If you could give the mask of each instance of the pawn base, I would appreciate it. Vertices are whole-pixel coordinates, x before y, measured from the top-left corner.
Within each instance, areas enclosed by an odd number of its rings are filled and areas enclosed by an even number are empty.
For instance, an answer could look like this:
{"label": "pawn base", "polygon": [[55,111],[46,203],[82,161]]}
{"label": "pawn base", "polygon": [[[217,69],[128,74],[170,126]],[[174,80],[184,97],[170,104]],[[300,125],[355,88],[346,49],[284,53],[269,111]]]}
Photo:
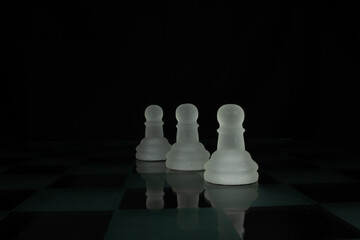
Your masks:
{"label": "pawn base", "polygon": [[166,153],[170,150],[171,146],[166,138],[162,137],[163,138],[146,138],[142,139],[140,143],[136,148],[136,159],[146,161],[157,161],[166,160]]}
{"label": "pawn base", "polygon": [[246,151],[222,150],[214,152],[209,161],[205,164],[205,168],[204,177],[205,181],[210,183],[222,185],[243,185],[255,183],[258,181],[259,176],[257,171],[259,166],[252,160],[250,154]]}
{"label": "pawn base", "polygon": [[193,143],[175,143],[172,147],[170,151],[166,155],[166,167],[173,170],[186,171],[199,171],[204,170],[204,164],[209,160],[210,154],[205,148],[202,143],[198,142]]}

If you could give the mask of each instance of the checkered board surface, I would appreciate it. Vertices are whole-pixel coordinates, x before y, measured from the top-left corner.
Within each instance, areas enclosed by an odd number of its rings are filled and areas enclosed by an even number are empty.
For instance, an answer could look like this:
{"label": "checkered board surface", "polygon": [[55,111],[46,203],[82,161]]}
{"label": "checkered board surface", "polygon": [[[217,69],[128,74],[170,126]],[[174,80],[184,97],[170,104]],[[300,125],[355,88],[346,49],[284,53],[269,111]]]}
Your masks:
{"label": "checkered board surface", "polygon": [[[63,142],[51,143],[38,142],[34,143],[3,143],[0,148],[0,239],[88,239],[240,239],[230,218],[223,214],[206,198],[206,191],[199,191],[198,208],[178,208],[177,186],[173,186],[181,181],[181,173],[176,173],[180,179],[168,181],[171,173],[155,174],[141,174],[136,171],[135,150],[136,142],[93,142],[89,143]],[[360,239],[360,157],[337,149],[330,149],[308,145],[298,141],[285,140],[247,140],[247,149],[258,164],[260,177],[256,197],[245,210],[245,216],[242,223],[244,228],[243,239]],[[155,186],[163,188],[163,209],[148,209],[146,202],[148,190]],[[203,141],[204,145],[211,152],[215,151],[216,141]]]}

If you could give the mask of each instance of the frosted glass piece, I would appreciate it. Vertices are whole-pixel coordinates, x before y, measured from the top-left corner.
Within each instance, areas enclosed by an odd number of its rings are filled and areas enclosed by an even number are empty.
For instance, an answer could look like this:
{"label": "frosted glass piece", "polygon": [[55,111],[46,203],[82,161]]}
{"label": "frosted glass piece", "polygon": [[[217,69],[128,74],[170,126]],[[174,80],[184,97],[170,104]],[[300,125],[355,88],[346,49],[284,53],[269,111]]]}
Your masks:
{"label": "frosted glass piece", "polygon": [[170,151],[166,155],[166,164],[167,168],[175,170],[188,171],[193,171],[204,170],[204,165],[206,161],[208,161],[210,154],[205,148],[203,144],[199,142],[198,129],[197,119],[198,117],[198,110],[195,105],[187,103],[189,104],[183,104],[178,106],[176,110],[176,117],[178,124],[176,125],[177,129],[176,143],[173,144]]}
{"label": "frosted glass piece", "polygon": [[140,144],[136,148],[136,158],[140,160],[149,161],[158,161],[166,159],[166,153],[170,150],[171,146],[168,141],[163,134],[163,123],[162,119],[163,115],[163,111],[161,107],[157,105],[151,105],[146,108],[145,113],[146,122],[145,123],[145,137],[141,140]]}
{"label": "frosted glass piece", "polygon": [[208,182],[216,184],[227,185],[241,185],[254,183],[258,181],[258,165],[252,159],[250,154],[245,149],[244,139],[243,134],[245,130],[242,125],[245,115],[243,109],[239,106],[235,104],[227,104],[218,108],[217,117],[219,123],[218,134],[218,141],[217,150],[212,155],[209,161],[205,165],[204,179]]}

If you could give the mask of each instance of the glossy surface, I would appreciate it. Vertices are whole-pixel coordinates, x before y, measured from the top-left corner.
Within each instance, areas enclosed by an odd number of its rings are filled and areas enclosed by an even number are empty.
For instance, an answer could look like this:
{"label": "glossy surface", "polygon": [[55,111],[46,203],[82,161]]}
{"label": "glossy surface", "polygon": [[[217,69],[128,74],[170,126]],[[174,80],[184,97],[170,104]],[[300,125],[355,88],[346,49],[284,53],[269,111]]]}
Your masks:
{"label": "glossy surface", "polygon": [[[0,239],[180,239],[250,239],[360,239],[360,199],[359,156],[338,150],[316,147],[296,141],[284,140],[257,140],[247,142],[247,147],[259,166],[259,183],[245,186],[223,186],[206,183],[203,179],[203,171],[186,172],[169,170],[164,167],[165,162],[154,162],[136,161],[134,157],[136,142],[48,143],[21,143],[2,145],[0,155]],[[212,152],[216,149],[216,141],[204,141],[204,145]]]}

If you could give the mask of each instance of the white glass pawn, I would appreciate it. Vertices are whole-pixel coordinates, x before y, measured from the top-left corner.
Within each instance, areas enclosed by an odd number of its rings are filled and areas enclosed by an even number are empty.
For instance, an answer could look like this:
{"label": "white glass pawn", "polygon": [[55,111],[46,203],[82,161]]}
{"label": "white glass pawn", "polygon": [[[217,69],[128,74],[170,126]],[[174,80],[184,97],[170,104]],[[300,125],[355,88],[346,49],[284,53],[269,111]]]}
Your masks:
{"label": "white glass pawn", "polygon": [[193,171],[204,170],[204,165],[206,161],[208,161],[210,154],[205,148],[203,144],[199,142],[198,129],[197,119],[198,117],[198,111],[195,105],[187,103],[189,104],[183,104],[178,106],[176,110],[176,117],[178,124],[176,125],[177,129],[176,143],[173,144],[170,151],[166,155],[166,164],[167,168],[175,170],[189,171]]}
{"label": "white glass pawn", "polygon": [[163,115],[163,112],[161,107],[157,105],[151,105],[146,108],[145,113],[146,122],[145,123],[145,137],[141,140],[140,144],[136,148],[136,158],[140,160],[151,161],[158,161],[166,159],[166,153],[170,150],[171,146],[168,141],[163,135],[163,126],[162,128],[163,123],[162,119]]}
{"label": "white glass pawn", "polygon": [[258,166],[252,159],[249,153],[245,149],[244,139],[243,134],[245,130],[242,126],[244,119],[244,112],[242,108],[235,104],[226,104],[219,108],[217,114],[217,118],[219,123],[218,136],[218,141],[217,150],[212,155],[209,161],[205,165],[204,179],[208,182],[216,184],[227,185],[241,185],[254,183],[258,181]]}

